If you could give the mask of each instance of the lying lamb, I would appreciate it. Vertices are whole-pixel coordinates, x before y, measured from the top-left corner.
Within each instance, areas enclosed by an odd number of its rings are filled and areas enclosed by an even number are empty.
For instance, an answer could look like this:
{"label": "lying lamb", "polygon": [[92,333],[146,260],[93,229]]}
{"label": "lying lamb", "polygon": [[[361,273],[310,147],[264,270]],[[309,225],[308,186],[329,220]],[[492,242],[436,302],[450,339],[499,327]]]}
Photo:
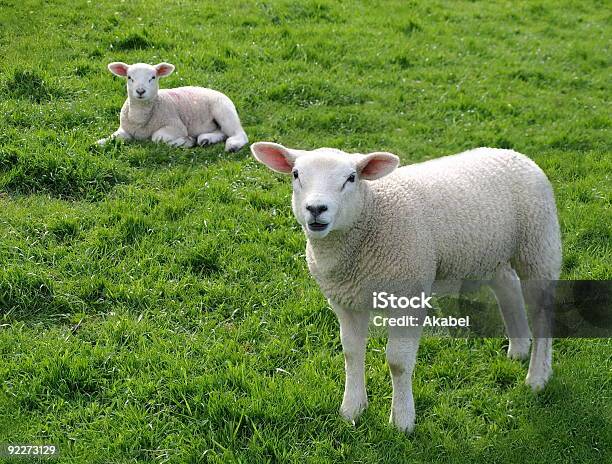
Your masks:
{"label": "lying lamb", "polygon": [[148,140],[166,143],[171,146],[189,148],[196,144],[203,145],[213,144],[226,140],[225,147],[226,151],[233,152],[240,150],[248,141],[247,136],[242,128],[235,106],[227,96],[215,90],[198,87],[183,87],[159,90],[159,78],[165,77],[171,74],[175,68],[172,64],[162,63],[155,66],[141,63],[130,65],[120,62],[113,62],[108,65],[109,70],[116,76],[127,77],[128,97],[123,106],[121,112],[119,129],[109,137],[98,141],[101,146],[113,138]]}
{"label": "lying lamb", "polygon": [[[510,150],[483,148],[397,169],[400,160],[390,153],[350,154],[328,148],[306,151],[289,149],[275,143],[261,142],[250,146],[254,157],[275,171],[293,175],[293,210],[307,237],[307,261],[310,270],[338,317],[345,360],[346,381],[341,413],[348,421],[354,421],[367,405],[364,362],[372,291],[390,283],[403,288],[404,295],[430,294],[437,290],[436,283],[447,280],[467,283],[471,279],[486,279],[495,293],[510,340],[508,357],[523,358],[528,357],[531,337],[523,297],[533,313],[534,340],[526,383],[535,391],[544,388],[552,373],[551,304],[554,286],[551,282],[559,277],[561,261],[560,234],[553,191],[545,174],[527,157]],[[413,430],[415,417],[411,378],[416,358],[421,328],[389,328],[386,354],[392,378],[393,392],[390,422],[403,431]]]}

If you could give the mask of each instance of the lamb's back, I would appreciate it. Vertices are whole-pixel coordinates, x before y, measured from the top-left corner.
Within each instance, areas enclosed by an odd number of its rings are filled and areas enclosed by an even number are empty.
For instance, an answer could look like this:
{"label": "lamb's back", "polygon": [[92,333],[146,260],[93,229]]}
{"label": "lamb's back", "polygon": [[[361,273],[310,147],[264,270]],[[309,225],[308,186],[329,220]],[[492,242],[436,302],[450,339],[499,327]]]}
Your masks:
{"label": "lamb's back", "polygon": [[170,89],[160,89],[159,94],[163,109],[162,113],[172,114],[175,113],[188,128],[204,126],[210,124],[213,120],[212,108],[220,101],[229,98],[216,90],[200,87],[186,86]]}
{"label": "lamb's back", "polygon": [[[516,252],[518,242],[523,235],[531,216],[538,213],[537,202],[550,203],[550,184],[541,170],[525,156],[510,150],[480,148],[466,152],[399,168],[376,187],[381,191],[393,191],[419,203],[417,209],[421,226],[429,229],[429,239],[433,240],[437,263],[437,278],[485,277],[491,274],[499,264],[508,262]],[[414,215],[414,204],[408,210]]]}

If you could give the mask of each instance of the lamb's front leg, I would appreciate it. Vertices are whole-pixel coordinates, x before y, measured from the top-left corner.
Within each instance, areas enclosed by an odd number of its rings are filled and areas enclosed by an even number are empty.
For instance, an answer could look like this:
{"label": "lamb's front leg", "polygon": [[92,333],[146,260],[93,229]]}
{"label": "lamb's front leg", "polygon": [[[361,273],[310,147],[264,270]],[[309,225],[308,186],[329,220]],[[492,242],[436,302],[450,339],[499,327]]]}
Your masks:
{"label": "lamb's front leg", "polygon": [[152,134],[152,141],[157,143],[162,142],[170,146],[175,147],[190,148],[196,145],[196,138],[188,136],[186,128],[181,128],[170,126],[166,126],[158,130]]}
{"label": "lamb's front leg", "polygon": [[336,304],[332,303],[333,309],[338,318],[340,325],[340,333],[345,362],[345,386],[343,399],[340,412],[345,419],[354,424],[356,420],[368,404],[365,380],[365,353],[366,349],[369,315],[368,311],[353,311],[344,309]]}
{"label": "lamb's front leg", "polygon": [[130,140],[133,138],[130,134],[120,127],[118,127],[120,128],[108,137],[104,138],[103,138],[97,141],[97,144],[102,146],[104,145],[109,141],[116,138],[126,140]]}
{"label": "lamb's front leg", "polygon": [[386,351],[386,356],[392,377],[393,393],[390,420],[398,429],[404,432],[409,432],[413,430],[415,422],[415,411],[412,390],[412,376],[417,354],[421,332],[421,328],[389,327],[388,340]]}

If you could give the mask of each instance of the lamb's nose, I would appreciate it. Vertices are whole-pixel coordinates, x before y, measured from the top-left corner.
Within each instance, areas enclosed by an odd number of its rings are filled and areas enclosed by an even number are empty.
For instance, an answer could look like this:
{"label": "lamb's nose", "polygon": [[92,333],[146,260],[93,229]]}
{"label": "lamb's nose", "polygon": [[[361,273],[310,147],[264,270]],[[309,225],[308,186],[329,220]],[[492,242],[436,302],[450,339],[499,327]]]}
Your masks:
{"label": "lamb's nose", "polygon": [[136,89],[136,93],[140,96],[141,96],[145,93],[145,89],[144,89],[138,88],[140,89]]}
{"label": "lamb's nose", "polygon": [[305,208],[309,211],[316,217],[320,215],[322,213],[326,211],[327,211],[328,207],[325,205],[309,205]]}

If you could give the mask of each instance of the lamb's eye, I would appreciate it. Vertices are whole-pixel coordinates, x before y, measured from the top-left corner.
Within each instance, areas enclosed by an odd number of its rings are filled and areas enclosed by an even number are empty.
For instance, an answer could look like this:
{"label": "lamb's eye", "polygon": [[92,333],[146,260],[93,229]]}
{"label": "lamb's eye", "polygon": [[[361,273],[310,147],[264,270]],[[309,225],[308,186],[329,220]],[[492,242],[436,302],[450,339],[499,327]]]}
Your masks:
{"label": "lamb's eye", "polygon": [[156,79],[156,76],[152,76],[154,77],[151,77],[151,81],[152,80]]}
{"label": "lamb's eye", "polygon": [[355,175],[353,172],[353,174],[349,175],[348,179],[347,177],[347,182],[354,182],[355,180]]}
{"label": "lamb's eye", "polygon": [[293,175],[294,180],[295,179],[298,179],[298,172],[299,171],[296,170],[292,171]]}
{"label": "lamb's eye", "polygon": [[132,80],[132,77],[130,76],[128,76],[128,80]]}

